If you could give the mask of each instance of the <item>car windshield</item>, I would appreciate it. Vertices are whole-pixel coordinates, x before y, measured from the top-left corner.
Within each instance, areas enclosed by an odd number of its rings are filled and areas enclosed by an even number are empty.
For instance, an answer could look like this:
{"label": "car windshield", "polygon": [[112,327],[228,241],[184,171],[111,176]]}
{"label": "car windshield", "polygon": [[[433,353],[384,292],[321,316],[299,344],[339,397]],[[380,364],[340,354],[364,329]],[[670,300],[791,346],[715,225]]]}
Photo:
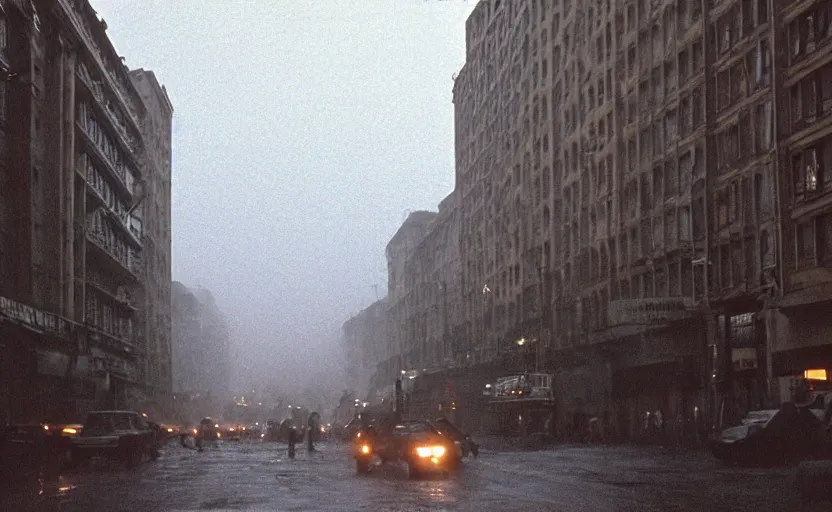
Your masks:
{"label": "car windshield", "polygon": [[84,436],[91,436],[104,434],[119,430],[128,430],[132,428],[130,414],[92,414],[87,417],[83,432]]}
{"label": "car windshield", "polygon": [[415,423],[400,424],[395,426],[393,431],[393,435],[399,436],[403,436],[420,433],[431,432],[432,430],[428,424],[420,422],[413,422]]}

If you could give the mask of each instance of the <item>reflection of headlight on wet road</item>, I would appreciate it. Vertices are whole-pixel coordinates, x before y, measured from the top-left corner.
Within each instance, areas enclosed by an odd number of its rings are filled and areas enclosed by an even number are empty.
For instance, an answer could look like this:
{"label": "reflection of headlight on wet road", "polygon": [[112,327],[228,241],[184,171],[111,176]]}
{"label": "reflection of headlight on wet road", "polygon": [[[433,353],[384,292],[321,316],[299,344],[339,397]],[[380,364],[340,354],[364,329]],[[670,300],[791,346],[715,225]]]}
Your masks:
{"label": "reflection of headlight on wet road", "polygon": [[423,458],[432,457],[436,458],[441,457],[445,454],[446,450],[443,446],[434,446],[432,447],[418,447],[417,452],[418,456]]}

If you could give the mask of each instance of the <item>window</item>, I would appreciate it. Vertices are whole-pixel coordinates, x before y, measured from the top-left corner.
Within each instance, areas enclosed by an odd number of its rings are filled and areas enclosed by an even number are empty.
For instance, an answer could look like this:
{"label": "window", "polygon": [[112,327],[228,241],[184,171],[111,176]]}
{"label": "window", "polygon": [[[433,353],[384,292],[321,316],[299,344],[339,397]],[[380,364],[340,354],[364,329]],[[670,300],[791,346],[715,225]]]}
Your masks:
{"label": "window", "polygon": [[729,70],[725,70],[718,74],[716,80],[716,86],[718,95],[717,98],[717,110],[720,111],[725,109],[730,106],[731,100],[731,79]]}
{"label": "window", "polygon": [[832,214],[828,214],[817,219],[818,250],[820,258],[827,264],[832,263]]}
{"label": "window", "polygon": [[811,195],[818,191],[820,183],[820,169],[818,163],[818,156],[816,148],[809,148],[792,156],[791,165],[795,200],[798,201],[805,199],[807,195]]}
{"label": "window", "polygon": [[766,102],[755,107],[754,122],[756,151],[759,153],[766,153],[771,149],[772,141],[772,118],[771,101]]}
{"label": "window", "polygon": [[801,54],[802,50],[801,25],[799,19],[790,24],[788,28],[790,45],[789,53],[793,63]]}
{"label": "window", "polygon": [[689,56],[687,50],[684,50],[678,54],[678,67],[679,77],[680,81],[684,81],[687,77],[689,73]]}
{"label": "window", "polygon": [[742,32],[743,36],[747,36],[751,33],[754,26],[753,5],[753,0],[742,0],[742,6],[741,10],[742,16]]}
{"label": "window", "polygon": [[732,34],[733,26],[733,12],[729,12],[720,19],[718,24],[719,28],[719,35],[718,48],[720,53],[726,53],[731,47],[734,35]]}
{"label": "window", "polygon": [[799,129],[800,122],[802,119],[803,113],[801,88],[801,84],[798,84],[790,88],[790,98],[791,118],[793,126],[793,130]]}
{"label": "window", "polygon": [[680,36],[689,25],[688,12],[688,0],[680,0],[677,5],[677,29],[680,34]]}
{"label": "window", "polygon": [[801,100],[803,108],[803,118],[809,120],[813,119],[817,114],[818,94],[817,85],[817,81],[814,75],[811,75],[801,82]]}
{"label": "window", "polygon": [[0,51],[6,50],[8,43],[8,31],[6,18],[4,14],[0,11]]}
{"label": "window", "polygon": [[768,0],[756,0],[755,10],[756,18],[756,25],[760,25],[768,22]]}
{"label": "window", "polygon": [[797,264],[798,268],[805,268],[814,266],[816,260],[815,241],[816,243],[815,230],[815,219],[796,225],[796,248]]}
{"label": "window", "polygon": [[729,245],[724,245],[720,247],[719,254],[720,278],[722,288],[729,288],[731,284],[730,266],[731,267],[730,249]]}
{"label": "window", "polygon": [[[826,113],[832,111],[832,62],[823,67],[819,72],[821,104],[821,112]],[[832,7],[830,7],[830,11],[832,11]]]}
{"label": "window", "polygon": [[756,50],[755,75],[756,83],[756,87],[766,86],[769,84],[769,80],[771,64],[771,55],[768,40],[764,39],[758,42]]}
{"label": "window", "polygon": [[697,42],[692,45],[691,50],[692,71],[694,72],[698,71],[702,69],[704,65],[703,55],[703,51],[701,42]]}
{"label": "window", "polygon": [[694,130],[702,124],[704,116],[703,107],[704,109],[702,97],[701,86],[694,89],[692,96],[692,126]]}

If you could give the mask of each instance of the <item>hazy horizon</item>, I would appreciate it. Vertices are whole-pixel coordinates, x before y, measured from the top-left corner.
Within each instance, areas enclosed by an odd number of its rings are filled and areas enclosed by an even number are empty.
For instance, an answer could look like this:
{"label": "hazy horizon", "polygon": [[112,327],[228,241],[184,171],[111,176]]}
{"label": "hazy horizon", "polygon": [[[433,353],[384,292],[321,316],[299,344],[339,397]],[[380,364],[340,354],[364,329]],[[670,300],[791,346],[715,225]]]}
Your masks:
{"label": "hazy horizon", "polygon": [[173,279],[191,288],[200,286],[209,290],[229,319],[235,351],[235,388],[262,381],[301,389],[309,382],[341,371],[334,349],[343,322],[376,300],[387,294],[385,246],[410,210],[433,210],[454,187],[452,76],[464,65],[465,21],[476,1],[378,0],[316,2],[268,0],[230,3],[219,1],[93,0],[93,6],[107,22],[109,37],[129,67],[153,70],[167,89],[174,107],[173,156]]}

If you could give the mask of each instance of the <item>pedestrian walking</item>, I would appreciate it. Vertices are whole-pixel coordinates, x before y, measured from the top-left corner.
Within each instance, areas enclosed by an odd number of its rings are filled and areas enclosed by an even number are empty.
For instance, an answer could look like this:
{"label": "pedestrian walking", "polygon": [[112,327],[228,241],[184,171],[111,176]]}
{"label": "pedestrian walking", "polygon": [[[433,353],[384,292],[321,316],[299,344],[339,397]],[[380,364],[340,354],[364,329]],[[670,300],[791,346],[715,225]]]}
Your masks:
{"label": "pedestrian walking", "polygon": [[290,459],[295,459],[296,449],[297,433],[294,425],[289,429],[288,436],[288,455]]}

